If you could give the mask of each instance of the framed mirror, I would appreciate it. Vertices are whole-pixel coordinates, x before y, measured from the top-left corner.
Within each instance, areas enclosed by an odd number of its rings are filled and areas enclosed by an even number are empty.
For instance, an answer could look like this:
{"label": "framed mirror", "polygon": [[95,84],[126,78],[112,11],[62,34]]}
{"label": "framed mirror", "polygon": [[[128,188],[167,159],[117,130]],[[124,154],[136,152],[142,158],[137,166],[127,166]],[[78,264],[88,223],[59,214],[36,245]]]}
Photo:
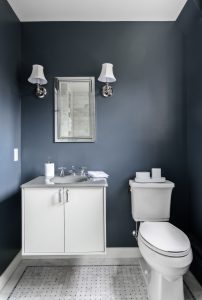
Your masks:
{"label": "framed mirror", "polygon": [[94,77],[56,77],[54,85],[55,95],[54,103],[55,107],[55,142],[95,142],[95,81]]}

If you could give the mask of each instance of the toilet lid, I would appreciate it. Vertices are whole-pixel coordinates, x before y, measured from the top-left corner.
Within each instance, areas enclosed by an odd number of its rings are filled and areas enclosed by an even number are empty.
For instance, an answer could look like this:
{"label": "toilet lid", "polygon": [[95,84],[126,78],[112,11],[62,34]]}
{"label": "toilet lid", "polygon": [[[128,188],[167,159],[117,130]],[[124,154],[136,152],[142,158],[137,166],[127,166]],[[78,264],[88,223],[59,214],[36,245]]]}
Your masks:
{"label": "toilet lid", "polygon": [[147,242],[152,246],[162,251],[167,252],[179,253],[184,252],[190,249],[190,242],[187,236],[179,229],[170,223],[168,222],[145,222],[141,224],[139,231],[143,239]]}

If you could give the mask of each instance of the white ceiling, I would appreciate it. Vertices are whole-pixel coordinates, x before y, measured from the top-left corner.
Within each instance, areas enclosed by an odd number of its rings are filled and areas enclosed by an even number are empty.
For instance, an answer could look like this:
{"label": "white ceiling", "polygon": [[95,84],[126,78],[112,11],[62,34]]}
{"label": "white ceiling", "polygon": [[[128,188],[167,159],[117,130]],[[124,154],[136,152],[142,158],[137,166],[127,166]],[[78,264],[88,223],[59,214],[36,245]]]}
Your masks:
{"label": "white ceiling", "polygon": [[187,0],[8,0],[8,1],[18,17],[22,22],[41,21],[172,21],[176,20]]}

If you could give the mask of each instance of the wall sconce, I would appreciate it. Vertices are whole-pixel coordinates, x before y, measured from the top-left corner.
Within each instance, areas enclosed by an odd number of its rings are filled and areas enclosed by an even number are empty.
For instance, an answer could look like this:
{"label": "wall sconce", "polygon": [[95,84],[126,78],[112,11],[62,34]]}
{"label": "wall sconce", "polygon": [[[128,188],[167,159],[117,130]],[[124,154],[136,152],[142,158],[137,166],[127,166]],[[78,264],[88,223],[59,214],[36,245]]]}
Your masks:
{"label": "wall sconce", "polygon": [[102,68],[101,73],[98,79],[98,81],[106,83],[102,88],[102,95],[105,97],[111,97],[113,94],[113,88],[108,84],[116,81],[116,79],[113,73],[113,64],[109,63],[104,63],[103,65],[102,63]]}
{"label": "wall sconce", "polygon": [[36,96],[39,98],[44,98],[46,96],[47,92],[46,88],[45,88],[41,86],[47,84],[47,81],[44,75],[44,69],[42,65],[36,65],[36,64],[32,66],[32,72],[28,80],[30,83],[38,85],[36,87]]}

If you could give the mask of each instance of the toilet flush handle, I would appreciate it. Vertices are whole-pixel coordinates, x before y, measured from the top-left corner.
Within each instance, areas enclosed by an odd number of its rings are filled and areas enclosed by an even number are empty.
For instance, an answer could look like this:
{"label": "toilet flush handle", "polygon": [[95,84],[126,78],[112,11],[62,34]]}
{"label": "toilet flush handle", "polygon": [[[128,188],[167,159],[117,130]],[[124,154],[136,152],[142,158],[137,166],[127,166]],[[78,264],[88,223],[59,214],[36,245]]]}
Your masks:
{"label": "toilet flush handle", "polygon": [[135,222],[135,230],[132,231],[132,236],[135,237],[136,241],[138,238],[138,230],[139,230],[138,226],[138,222]]}
{"label": "toilet flush handle", "polygon": [[136,231],[134,229],[132,232],[132,236],[135,237],[136,237]]}

